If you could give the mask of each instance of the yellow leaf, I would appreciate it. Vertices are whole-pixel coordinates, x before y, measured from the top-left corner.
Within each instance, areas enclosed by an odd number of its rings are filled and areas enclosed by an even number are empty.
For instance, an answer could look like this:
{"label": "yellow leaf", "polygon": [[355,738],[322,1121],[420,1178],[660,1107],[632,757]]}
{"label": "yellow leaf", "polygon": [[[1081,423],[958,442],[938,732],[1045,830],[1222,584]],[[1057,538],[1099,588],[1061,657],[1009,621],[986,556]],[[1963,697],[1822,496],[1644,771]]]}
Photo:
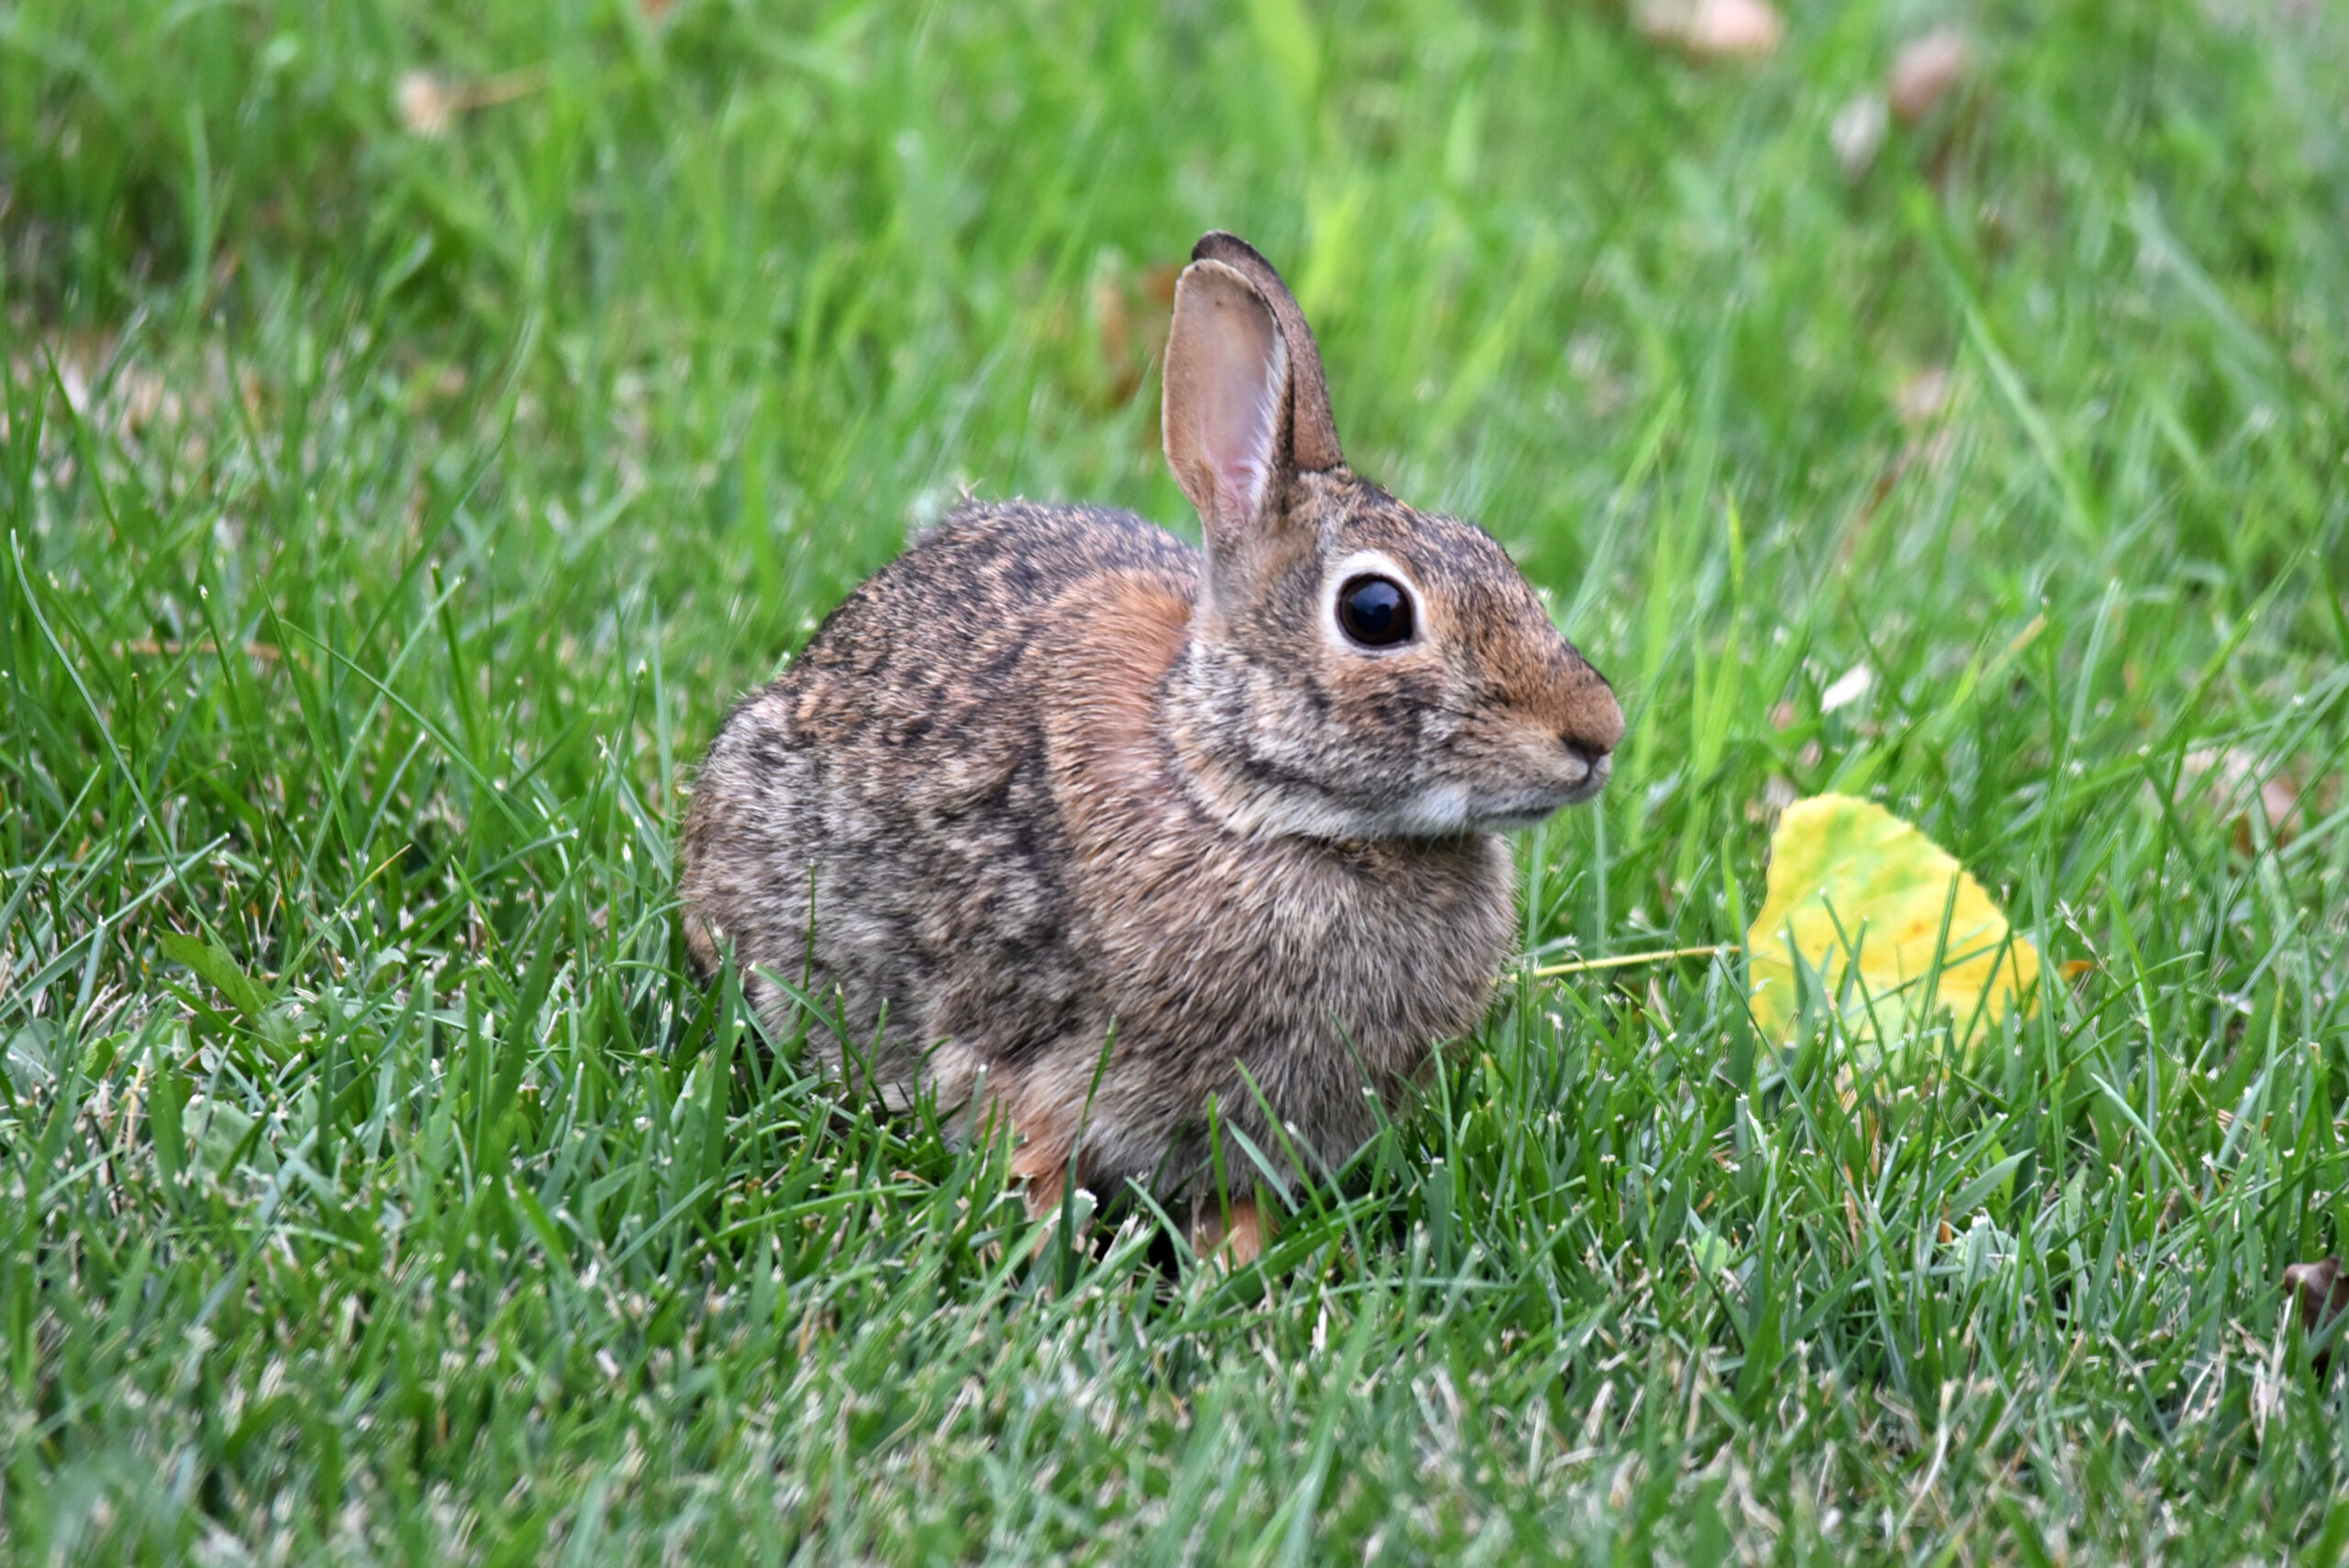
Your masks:
{"label": "yellow leaf", "polygon": [[[1961,1052],[1973,1045],[1976,1020],[1993,1025],[2021,1000],[2026,1017],[2034,1004],[2040,956],[1957,862],[1909,824],[1865,800],[1828,794],[1788,806],[1774,832],[1765,905],[1746,937],[1753,1017],[1765,1034],[1790,1042],[1797,1026],[1799,1003],[1794,952],[1822,979],[1828,998],[1840,1000],[1847,1036],[1885,1048],[1932,1022],[1924,1009],[1951,1011]],[[1859,957],[1854,984],[1844,985],[1854,950]]]}

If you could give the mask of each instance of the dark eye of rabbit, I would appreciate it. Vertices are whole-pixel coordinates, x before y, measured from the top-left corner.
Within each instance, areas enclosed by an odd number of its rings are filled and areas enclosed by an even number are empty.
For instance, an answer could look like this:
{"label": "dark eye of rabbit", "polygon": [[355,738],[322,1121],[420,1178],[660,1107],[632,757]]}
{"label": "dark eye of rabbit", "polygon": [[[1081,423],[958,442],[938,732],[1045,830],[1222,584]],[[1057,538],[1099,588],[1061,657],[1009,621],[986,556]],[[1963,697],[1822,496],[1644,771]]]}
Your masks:
{"label": "dark eye of rabbit", "polygon": [[1402,587],[1388,577],[1365,575],[1348,579],[1340,590],[1337,607],[1340,625],[1355,642],[1371,647],[1391,646],[1409,639],[1414,628],[1411,600]]}

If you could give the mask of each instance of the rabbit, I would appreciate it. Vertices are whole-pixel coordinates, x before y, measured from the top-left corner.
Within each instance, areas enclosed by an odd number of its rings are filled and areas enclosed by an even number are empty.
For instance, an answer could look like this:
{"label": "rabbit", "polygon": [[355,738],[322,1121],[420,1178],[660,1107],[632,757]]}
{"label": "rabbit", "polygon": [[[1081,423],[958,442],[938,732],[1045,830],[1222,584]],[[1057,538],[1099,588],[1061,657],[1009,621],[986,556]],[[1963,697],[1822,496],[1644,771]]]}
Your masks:
{"label": "rabbit", "polygon": [[681,917],[693,962],[707,976],[729,949],[753,1006],[774,1018],[798,992],[837,1009],[854,1070],[894,1108],[929,1091],[966,1135],[1007,1118],[1031,1210],[1054,1212],[1068,1181],[1112,1196],[1131,1182],[1187,1215],[1194,1247],[1253,1262],[1275,1217],[1260,1190],[1349,1158],[1419,1076],[1436,1043],[1474,1027],[1515,943],[1515,860],[1501,834],[1598,792],[1625,725],[1611,686],[1559,632],[1501,546],[1470,523],[1415,511],[1350,470],[1341,450],[1315,339],[1279,274],[1243,240],[1209,232],[1179,278],[1163,364],[1163,451],[1205,529],[1202,551],[1134,514],[1095,506],[965,501],[845,599],[781,676],[731,710],[696,774],[679,850]]}

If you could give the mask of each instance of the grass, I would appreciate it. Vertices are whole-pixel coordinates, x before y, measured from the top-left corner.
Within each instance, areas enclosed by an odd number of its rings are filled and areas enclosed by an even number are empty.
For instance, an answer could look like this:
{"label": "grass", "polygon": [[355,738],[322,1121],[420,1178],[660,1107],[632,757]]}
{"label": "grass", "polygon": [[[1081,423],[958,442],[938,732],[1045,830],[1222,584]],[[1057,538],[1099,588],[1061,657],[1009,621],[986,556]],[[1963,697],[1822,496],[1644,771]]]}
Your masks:
{"label": "grass", "polygon": [[[0,1530],[13,1562],[2339,1562],[2349,1540],[2343,1397],[2288,1325],[2279,1273],[2349,1240],[2349,83],[2337,7],[1804,0],[1770,62],[1707,71],[1656,51],[1613,8],[1542,3],[962,6],[343,3],[14,0],[0,6],[0,243],[7,350],[0,425]],[[1155,450],[1157,272],[1211,225],[1250,235],[1289,271],[1319,329],[1354,461],[1408,498],[1483,519],[1626,695],[1632,732],[1605,801],[1525,836],[1525,946],[1543,962],[1736,941],[1760,901],[1771,781],[1877,795],[1960,856],[2069,980],[1971,1062],[1924,1040],[1889,1072],[1830,1033],[1782,1051],[1747,1027],[1734,956],[1514,983],[1410,1112],[1240,1275],[1197,1268],[1143,1216],[1071,1244],[1026,1224],[1001,1156],[841,1097],[685,974],[669,886],[679,792],[721,711],[959,489],[1113,501],[1191,528]],[[1976,41],[1968,85],[1847,179],[1827,128],[1905,39],[1943,20]],[[434,139],[400,128],[402,72],[506,87]]]}

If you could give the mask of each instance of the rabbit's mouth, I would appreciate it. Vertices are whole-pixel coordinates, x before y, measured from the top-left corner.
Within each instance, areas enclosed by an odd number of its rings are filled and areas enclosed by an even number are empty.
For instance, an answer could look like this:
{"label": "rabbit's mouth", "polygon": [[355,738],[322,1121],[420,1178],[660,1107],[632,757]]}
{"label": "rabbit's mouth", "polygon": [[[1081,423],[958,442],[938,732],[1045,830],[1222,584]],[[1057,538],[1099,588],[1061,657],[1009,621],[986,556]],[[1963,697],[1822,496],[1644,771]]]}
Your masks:
{"label": "rabbit's mouth", "polygon": [[1471,778],[1450,778],[1392,791],[1342,792],[1294,773],[1269,780],[1254,771],[1198,768],[1182,775],[1194,802],[1226,829],[1247,837],[1296,837],[1341,841],[1446,839],[1464,834],[1513,831],[1535,826],[1562,807],[1585,801],[1600,792],[1612,769],[1608,753],[1569,752],[1565,757],[1545,756],[1537,769],[1522,760],[1496,773],[1470,767]]}
{"label": "rabbit's mouth", "polygon": [[1563,806],[1581,804],[1596,796],[1604,786],[1611,774],[1612,763],[1611,753],[1600,752],[1595,755],[1582,756],[1583,769],[1580,778],[1567,784],[1558,805]]}
{"label": "rabbit's mouth", "polygon": [[1441,784],[1420,792],[1394,814],[1393,828],[1403,836],[1441,835],[1462,832],[1508,832],[1534,827],[1562,807],[1587,801],[1600,791],[1611,772],[1611,759],[1603,754],[1584,762],[1575,776],[1502,789],[1477,789],[1456,784]]}
{"label": "rabbit's mouth", "polygon": [[1599,794],[1611,773],[1611,757],[1603,754],[1581,760],[1581,767],[1575,776],[1514,792],[1500,800],[1492,801],[1477,813],[1474,826],[1479,830],[1507,832],[1534,827],[1563,807],[1585,803]]}

